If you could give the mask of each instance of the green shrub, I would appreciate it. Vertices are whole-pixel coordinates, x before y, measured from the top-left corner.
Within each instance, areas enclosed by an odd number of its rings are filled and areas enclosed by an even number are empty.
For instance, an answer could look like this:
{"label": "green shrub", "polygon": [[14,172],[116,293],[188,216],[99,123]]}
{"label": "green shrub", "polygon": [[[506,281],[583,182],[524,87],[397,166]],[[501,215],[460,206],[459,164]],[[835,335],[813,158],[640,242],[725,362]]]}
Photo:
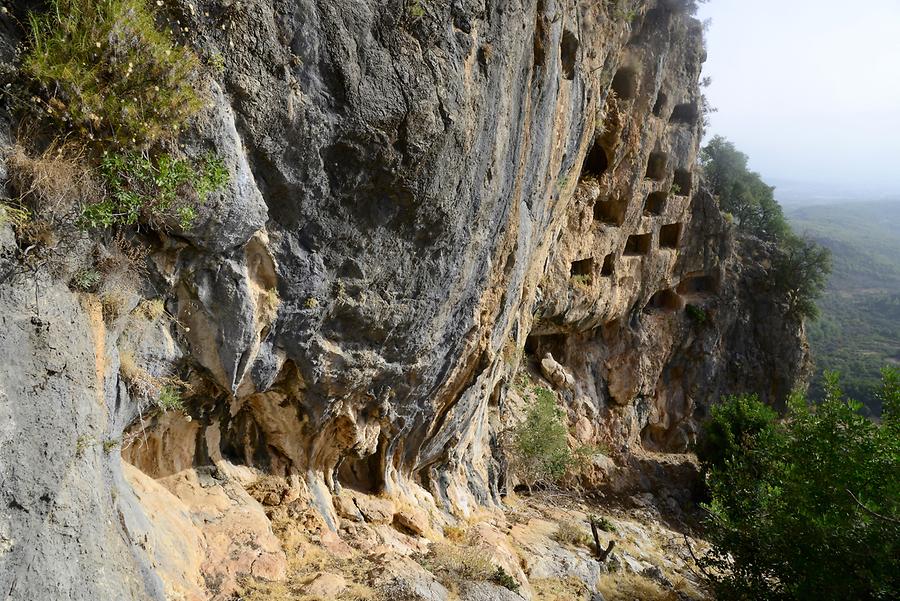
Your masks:
{"label": "green shrub", "polygon": [[765,431],[773,430],[777,414],[770,408],[759,401],[757,395],[740,395],[725,398],[723,402],[712,407],[710,417],[705,423],[695,449],[698,459],[706,470],[723,468],[735,457],[749,452]]}
{"label": "green shrub", "polygon": [[706,311],[702,308],[692,304],[686,304],[685,310],[689,318],[699,324],[703,324],[707,319],[707,315]]}
{"label": "green shrub", "polygon": [[501,566],[498,565],[492,577],[492,581],[496,584],[505,588],[513,592],[518,592],[520,585],[514,577],[505,571],[505,569]]}
{"label": "green shrub", "polygon": [[94,290],[102,282],[102,275],[96,270],[92,268],[82,268],[73,277],[70,284],[75,289],[85,292]]}
{"label": "green shrub", "polygon": [[174,43],[170,35],[157,29],[153,14],[144,0],[52,0],[47,13],[30,15],[30,44],[23,61],[23,70],[36,84],[42,115],[60,128],[75,133],[84,139],[118,147],[145,147],[158,140],[173,137],[187,118],[202,106],[193,77],[200,62],[191,51]]}
{"label": "green shrub", "polygon": [[536,483],[549,484],[561,478],[573,462],[573,455],[569,449],[567,440],[568,436],[564,412],[556,403],[554,394],[546,388],[534,387],[533,392],[534,400],[528,410],[525,420],[514,429],[510,452],[513,469],[530,490]]}
{"label": "green shrub", "polygon": [[610,533],[616,533],[617,530],[613,523],[607,518],[602,516],[599,517],[594,515],[589,515],[589,522],[596,526],[599,529],[605,532]]}
{"label": "green shrub", "polygon": [[157,226],[164,226],[168,221],[175,220],[184,228],[189,227],[197,215],[193,200],[203,202],[209,193],[223,186],[227,181],[228,173],[222,160],[210,154],[202,162],[196,163],[164,153],[153,156],[135,152],[127,153],[106,152],[101,161],[99,171],[105,190],[105,197],[98,202],[84,206],[81,217],[82,224],[88,227],[106,227],[116,225],[132,225],[139,221]]}
{"label": "green shrub", "polygon": [[825,289],[831,269],[831,255],[828,249],[812,241],[791,234],[784,237],[778,253],[773,257],[770,284],[772,289],[780,296],[786,300],[789,314],[816,319],[819,313],[816,301]]}
{"label": "green shrub", "polygon": [[713,550],[701,560],[710,573],[717,600],[884,600],[900,598],[900,377],[896,370],[886,370],[882,395],[886,409],[881,425],[860,416],[860,404],[845,398],[833,373],[828,375],[826,401],[811,409],[800,395],[792,397],[786,421],[776,422],[773,414],[742,396],[728,400],[705,427],[708,439],[718,441],[702,459],[711,496],[706,534]]}

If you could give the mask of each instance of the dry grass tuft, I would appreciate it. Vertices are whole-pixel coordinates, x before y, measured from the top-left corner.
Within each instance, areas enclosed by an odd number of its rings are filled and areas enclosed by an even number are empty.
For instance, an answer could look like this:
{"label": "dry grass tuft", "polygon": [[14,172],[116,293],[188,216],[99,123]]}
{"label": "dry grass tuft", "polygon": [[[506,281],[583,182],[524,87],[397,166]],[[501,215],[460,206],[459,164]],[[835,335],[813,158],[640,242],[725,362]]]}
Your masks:
{"label": "dry grass tuft", "polygon": [[[340,558],[332,555],[310,538],[309,524],[296,517],[274,514],[271,519],[273,531],[280,540],[287,559],[287,578],[284,582],[274,583],[248,578],[242,584],[241,598],[245,601],[318,601],[321,597],[304,594],[304,587],[314,580],[319,573],[328,572],[342,575],[350,584],[338,597],[326,601],[380,601],[384,598],[376,591],[365,584],[373,564],[364,557]],[[259,484],[265,487],[266,483],[264,478]]]}
{"label": "dry grass tuft", "polygon": [[535,592],[535,598],[544,601],[586,601],[591,598],[590,591],[584,582],[574,576],[570,576],[563,579],[556,578],[536,579],[531,581],[532,588]]}
{"label": "dry grass tuft", "polygon": [[131,351],[123,349],[119,355],[120,366],[119,367],[120,373],[131,393],[138,397],[147,399],[157,397],[162,388],[163,384],[153,376],[144,368],[139,365]]}
{"label": "dry grass tuft", "polygon": [[492,563],[486,558],[484,553],[473,552],[472,548],[468,546],[463,547],[441,542],[432,544],[429,554],[425,557],[424,564],[427,569],[443,580],[447,579],[451,583],[465,580],[478,581],[487,581],[492,578],[496,570]]}
{"label": "dry grass tuft", "polygon": [[17,202],[31,211],[34,221],[44,221],[57,225],[74,225],[74,218],[80,214],[80,208],[100,196],[100,188],[92,176],[92,171],[84,162],[83,151],[71,146],[51,146],[37,157],[32,156],[21,145],[15,145],[8,152],[6,158],[10,184],[15,192]]}
{"label": "dry grass tuft", "polygon": [[591,548],[593,544],[593,539],[590,533],[576,522],[571,520],[563,520],[559,522],[557,531],[554,535],[555,540],[563,544]]}
{"label": "dry grass tuft", "polygon": [[176,377],[169,376],[165,377],[155,376],[138,363],[133,353],[127,349],[121,349],[119,355],[119,372],[130,392],[134,396],[141,399],[151,401],[160,409],[164,411],[183,409],[182,397],[184,392],[190,393],[191,391],[185,382]]}
{"label": "dry grass tuft", "polygon": [[444,537],[450,541],[458,544],[464,542],[466,539],[468,532],[467,528],[452,525],[448,525],[443,528]]}
{"label": "dry grass tuft", "polygon": [[657,582],[636,574],[619,572],[615,574],[607,574],[602,576],[598,584],[598,589],[607,601],[631,601],[638,599],[645,601],[679,601],[681,598],[675,590],[667,590],[661,587]]}
{"label": "dry grass tuft", "polygon": [[146,299],[141,301],[136,308],[133,313],[141,316],[151,322],[155,322],[156,321],[165,315],[167,315],[163,299],[159,298],[155,299]]}

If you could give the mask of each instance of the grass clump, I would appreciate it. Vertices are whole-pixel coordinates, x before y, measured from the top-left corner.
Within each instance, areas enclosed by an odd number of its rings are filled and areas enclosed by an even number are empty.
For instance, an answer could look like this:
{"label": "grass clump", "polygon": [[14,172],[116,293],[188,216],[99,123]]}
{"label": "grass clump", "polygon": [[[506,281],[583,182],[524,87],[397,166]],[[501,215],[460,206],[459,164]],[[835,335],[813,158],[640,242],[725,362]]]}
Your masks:
{"label": "grass clump", "polygon": [[465,580],[476,581],[487,581],[491,580],[496,570],[491,562],[487,559],[483,553],[476,553],[470,548],[459,547],[451,544],[443,543],[436,543],[431,546],[430,551],[424,562],[425,567],[445,582],[449,582]]}
{"label": "grass clump", "polygon": [[48,12],[30,15],[30,47],[23,60],[23,72],[35,82],[43,117],[59,128],[73,132],[85,139],[108,144],[115,147],[142,147],[176,133],[187,118],[197,112],[202,104],[193,81],[199,62],[192,51],[175,43],[169,34],[157,28],[153,14],[145,0],[51,0]]}
{"label": "grass clump", "polygon": [[186,122],[203,104],[199,75],[200,61],[191,50],[175,42],[170,33],[157,28],[156,17],[146,0],[50,0],[47,12],[30,14],[30,33],[20,69],[22,120],[33,148],[17,148],[10,162],[11,179],[22,207],[32,210],[40,223],[50,223],[52,231],[78,235],[70,230],[144,224],[160,230],[177,225],[186,230],[197,217],[197,206],[211,192],[223,187],[229,176],[223,160],[213,155],[198,158],[181,156],[174,143]]}
{"label": "grass clump", "polygon": [[177,410],[182,410],[184,407],[180,392],[172,385],[166,384],[161,387],[155,403],[162,411]]}
{"label": "grass clump", "polygon": [[448,525],[443,528],[444,537],[453,542],[460,543],[466,539],[467,533],[466,529],[458,526]]}
{"label": "grass clump", "polygon": [[131,393],[137,397],[150,402],[164,412],[172,410],[184,410],[184,405],[181,392],[186,386],[185,382],[175,377],[155,376],[137,362],[136,358],[130,351],[122,350],[119,357],[120,363],[120,374]]}

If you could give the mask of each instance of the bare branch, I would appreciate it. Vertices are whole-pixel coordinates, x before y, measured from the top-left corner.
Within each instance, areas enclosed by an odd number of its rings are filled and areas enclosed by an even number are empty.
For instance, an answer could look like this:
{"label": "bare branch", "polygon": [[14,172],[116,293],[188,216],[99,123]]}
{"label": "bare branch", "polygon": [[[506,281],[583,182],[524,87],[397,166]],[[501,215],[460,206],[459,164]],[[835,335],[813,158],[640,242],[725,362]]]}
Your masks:
{"label": "bare branch", "polygon": [[900,520],[887,516],[879,514],[865,506],[849,489],[845,489],[846,491],[861,508],[867,513],[879,519],[895,524],[900,524]]}

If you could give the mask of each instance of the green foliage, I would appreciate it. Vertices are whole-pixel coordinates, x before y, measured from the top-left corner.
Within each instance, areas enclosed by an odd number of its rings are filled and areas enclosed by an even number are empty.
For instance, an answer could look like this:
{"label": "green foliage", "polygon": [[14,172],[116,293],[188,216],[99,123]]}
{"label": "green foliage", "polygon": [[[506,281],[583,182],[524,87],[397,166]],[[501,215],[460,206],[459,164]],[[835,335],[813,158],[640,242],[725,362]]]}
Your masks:
{"label": "green foliage", "polygon": [[215,75],[220,75],[224,73],[225,67],[225,60],[223,55],[219,52],[214,52],[208,57],[207,62],[210,69]]}
{"label": "green foliage", "polygon": [[778,252],[773,259],[770,283],[775,292],[786,300],[789,314],[815,319],[819,314],[816,302],[824,290],[831,272],[831,255],[828,249],[810,240],[806,240],[789,233],[783,239]]}
{"label": "green foliage", "polygon": [[162,227],[168,222],[174,220],[183,228],[188,228],[196,217],[196,210],[191,201],[195,199],[202,203],[208,194],[223,186],[227,182],[228,173],[221,158],[209,155],[199,164],[163,152],[153,156],[135,152],[126,153],[106,152],[101,161],[99,171],[106,193],[102,200],[84,207],[81,218],[82,224],[88,227],[106,227],[116,225],[131,225],[140,221]]}
{"label": "green foliage", "polygon": [[102,276],[98,271],[92,268],[83,268],[74,275],[70,283],[73,288],[85,292],[93,290],[102,282]]}
{"label": "green foliage", "polygon": [[163,411],[176,410],[182,410],[184,407],[182,399],[178,389],[171,385],[165,385],[160,388],[159,394],[155,402],[156,406]]}
{"label": "green foliage", "polygon": [[414,19],[419,19],[425,16],[425,8],[423,5],[422,0],[412,0],[408,6],[407,11],[410,17]]}
{"label": "green foliage", "polygon": [[43,117],[62,129],[74,132],[83,139],[119,147],[144,147],[158,140],[171,137],[188,117],[195,113],[201,105],[192,77],[198,65],[197,57],[189,50],[174,43],[169,34],[157,29],[154,17],[145,0],[53,0],[47,13],[30,15],[30,46],[23,60],[23,72],[34,81]]}
{"label": "green foliage", "polygon": [[778,241],[790,231],[780,206],[774,198],[774,188],[764,183],[758,173],[749,171],[747,155],[738,151],[731,142],[720,136],[714,136],[701,151],[701,159],[705,180],[713,194],[718,197],[721,210],[732,214],[739,227],[761,239],[771,241]]}
{"label": "green foliage", "polygon": [[526,485],[530,488],[537,483],[549,484],[561,478],[573,462],[573,456],[568,447],[567,439],[568,431],[563,410],[556,403],[554,394],[546,388],[534,387],[533,392],[534,400],[527,413],[525,420],[514,430],[511,451],[514,469]]}
{"label": "green foliage", "polygon": [[516,579],[508,573],[505,570],[502,566],[497,566],[497,567],[492,577],[492,581],[498,585],[504,587],[513,592],[518,592],[520,585]]}
{"label": "green foliage", "polygon": [[701,150],[701,162],[706,182],[719,201],[720,210],[730,215],[740,229],[762,240],[778,244],[781,252],[777,253],[773,262],[771,282],[773,291],[786,301],[790,315],[815,319],[818,315],[816,300],[821,296],[831,270],[830,253],[812,241],[802,239],[793,233],[774,195],[774,189],[763,182],[759,174],[748,170],[748,156],[738,151],[732,143],[720,136],[716,136]]}
{"label": "green foliage", "polygon": [[590,287],[592,283],[592,276],[584,274],[578,274],[580,275],[575,275],[570,278],[573,283],[580,286],[585,287]]}
{"label": "green foliage", "polygon": [[705,323],[707,319],[707,315],[706,311],[702,308],[692,304],[686,304],[685,310],[689,318],[699,324]]}
{"label": "green foliage", "polygon": [[759,401],[756,395],[727,396],[723,402],[712,407],[710,416],[704,425],[702,434],[698,441],[695,451],[700,462],[707,469],[722,469],[736,456],[750,451],[757,440],[763,437],[763,433],[772,428],[777,414],[770,408]]}
{"label": "green foliage", "polygon": [[588,516],[589,522],[601,530],[608,533],[617,533],[617,530],[613,523],[607,518],[603,516],[597,516],[592,514]]}
{"label": "green foliage", "polygon": [[884,380],[885,416],[880,426],[858,414],[862,405],[843,396],[834,373],[828,376],[826,401],[811,409],[798,394],[791,399],[787,419],[778,423],[772,414],[747,397],[730,398],[715,412],[705,428],[709,446],[701,457],[711,495],[707,535],[714,548],[703,560],[711,572],[717,600],[884,600],[900,598],[900,421],[900,377],[896,370],[886,370]]}

